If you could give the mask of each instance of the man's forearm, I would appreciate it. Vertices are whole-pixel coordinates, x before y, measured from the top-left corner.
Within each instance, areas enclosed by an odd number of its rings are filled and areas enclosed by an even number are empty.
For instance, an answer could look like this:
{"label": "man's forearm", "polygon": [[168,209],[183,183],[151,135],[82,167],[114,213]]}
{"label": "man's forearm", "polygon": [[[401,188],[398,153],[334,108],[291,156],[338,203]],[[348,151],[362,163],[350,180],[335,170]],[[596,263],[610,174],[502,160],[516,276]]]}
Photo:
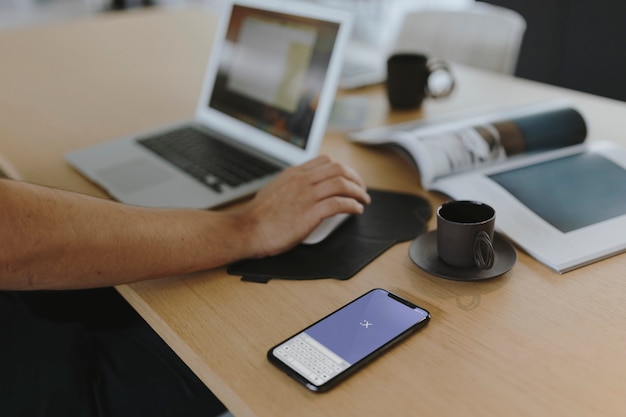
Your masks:
{"label": "man's forearm", "polygon": [[0,289],[80,288],[116,285],[145,279],[186,273],[221,266],[241,258],[271,256],[285,251],[302,241],[324,219],[339,213],[359,214],[370,201],[363,182],[354,170],[323,155],[303,164],[285,169],[251,200],[235,211],[222,212],[195,210],[170,210],[135,207],[73,193],[7,180],[0,180]]}
{"label": "man's forearm", "polygon": [[[243,232],[233,215],[216,212],[189,210],[167,210],[138,208],[68,192],[64,192],[12,181],[0,181],[0,289],[76,288],[115,285],[150,278],[190,272],[215,267],[252,254],[235,234]],[[215,237],[231,236],[221,239]]]}

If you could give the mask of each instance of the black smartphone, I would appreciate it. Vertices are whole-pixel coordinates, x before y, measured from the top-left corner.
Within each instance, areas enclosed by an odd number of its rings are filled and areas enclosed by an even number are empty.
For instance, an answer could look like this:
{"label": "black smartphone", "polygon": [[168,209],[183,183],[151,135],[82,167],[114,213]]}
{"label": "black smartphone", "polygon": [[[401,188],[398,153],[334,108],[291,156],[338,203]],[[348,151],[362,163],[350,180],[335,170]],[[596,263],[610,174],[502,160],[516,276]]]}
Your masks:
{"label": "black smartphone", "polygon": [[267,351],[268,360],[312,391],[321,392],[329,389],[393,345],[428,323],[431,315],[428,311],[386,290],[378,288],[368,292]]}

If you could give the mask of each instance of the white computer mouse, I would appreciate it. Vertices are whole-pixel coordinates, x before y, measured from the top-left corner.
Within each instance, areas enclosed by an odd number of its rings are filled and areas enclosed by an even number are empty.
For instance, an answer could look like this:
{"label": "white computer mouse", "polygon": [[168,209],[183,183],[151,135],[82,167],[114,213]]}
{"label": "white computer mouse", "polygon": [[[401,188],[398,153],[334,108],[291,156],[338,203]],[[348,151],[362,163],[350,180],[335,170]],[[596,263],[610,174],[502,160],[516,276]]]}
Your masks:
{"label": "white computer mouse", "polygon": [[347,213],[341,213],[336,215],[329,217],[325,219],[303,240],[302,244],[315,244],[321,242],[335,230],[344,222],[351,216]]}

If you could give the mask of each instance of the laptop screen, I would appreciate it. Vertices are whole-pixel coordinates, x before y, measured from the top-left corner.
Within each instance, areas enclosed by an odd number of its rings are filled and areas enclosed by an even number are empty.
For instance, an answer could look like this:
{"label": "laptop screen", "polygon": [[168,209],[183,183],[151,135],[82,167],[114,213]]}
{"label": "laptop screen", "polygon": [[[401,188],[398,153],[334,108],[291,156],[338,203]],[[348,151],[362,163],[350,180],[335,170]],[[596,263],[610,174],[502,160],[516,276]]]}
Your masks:
{"label": "laptop screen", "polygon": [[226,33],[226,41],[219,57],[219,64],[215,81],[208,105],[212,108],[281,139],[300,148],[305,148],[317,107],[317,101],[321,92],[339,29],[339,23],[291,15],[234,4]]}

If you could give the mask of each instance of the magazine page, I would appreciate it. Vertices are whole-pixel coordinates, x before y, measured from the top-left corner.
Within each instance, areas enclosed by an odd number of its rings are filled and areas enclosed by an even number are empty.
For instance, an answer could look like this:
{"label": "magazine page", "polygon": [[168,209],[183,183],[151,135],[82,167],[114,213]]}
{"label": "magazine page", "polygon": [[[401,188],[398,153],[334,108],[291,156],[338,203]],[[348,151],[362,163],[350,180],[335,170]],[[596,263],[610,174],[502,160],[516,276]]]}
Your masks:
{"label": "magazine page", "polygon": [[587,131],[584,119],[577,110],[562,101],[544,103],[443,122],[426,122],[415,125],[405,125],[352,134],[348,137],[356,142],[399,147],[409,154],[420,173],[423,187],[429,189],[432,183],[443,177],[450,175],[500,163],[511,157],[579,144],[585,140]]}
{"label": "magazine page", "polygon": [[546,153],[508,163],[503,166],[485,168],[475,172],[444,177],[432,185],[435,189],[455,199],[468,199],[482,201],[493,206],[496,211],[496,229],[514,242],[533,257],[561,273],[626,250],[626,235],[617,231],[626,229],[626,148],[610,142],[591,142],[591,143]]}

